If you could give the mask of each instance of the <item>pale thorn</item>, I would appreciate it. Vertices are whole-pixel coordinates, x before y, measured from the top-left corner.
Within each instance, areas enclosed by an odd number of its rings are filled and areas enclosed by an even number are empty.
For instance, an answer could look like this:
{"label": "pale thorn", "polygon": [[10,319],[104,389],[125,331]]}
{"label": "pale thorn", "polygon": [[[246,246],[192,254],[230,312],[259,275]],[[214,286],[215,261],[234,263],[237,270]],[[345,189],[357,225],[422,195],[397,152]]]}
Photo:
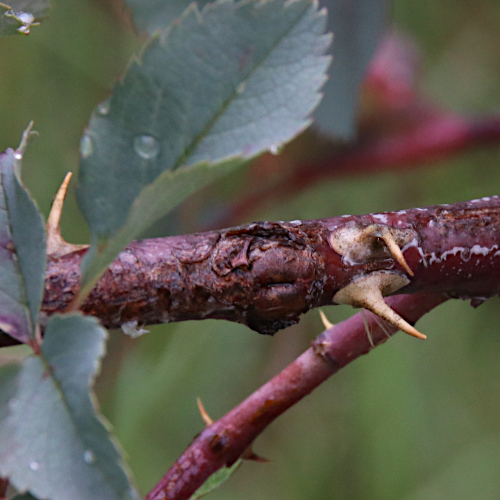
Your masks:
{"label": "pale thorn", "polygon": [[207,427],[213,424],[213,420],[211,418],[208,414],[200,398],[198,396],[197,401],[197,403],[200,414],[205,425]]}
{"label": "pale thorn", "polygon": [[409,275],[413,277],[414,273],[408,264],[403,254],[401,249],[397,243],[389,228],[385,227],[381,232],[381,237],[385,243],[389,251],[393,257]]}
{"label": "pale thorn", "polygon": [[335,325],[329,321],[324,312],[320,309],[319,312],[320,317],[323,324],[325,328],[325,330],[328,330],[334,327]]}
{"label": "pale thorn", "polygon": [[380,317],[384,319],[406,333],[417,338],[425,340],[427,337],[407,322],[385,303],[380,292],[379,297],[373,296],[369,297],[364,307]]}
{"label": "pale thorn", "polygon": [[344,304],[367,309],[406,333],[420,339],[426,339],[427,337],[412,326],[385,303],[383,296],[391,294],[407,285],[409,282],[408,278],[394,273],[382,272],[375,272],[352,282],[348,285],[337,292],[333,297],[333,301],[340,304]]}
{"label": "pale thorn", "polygon": [[88,245],[77,245],[68,243],[62,238],[60,226],[61,215],[69,183],[73,174],[69,171],[65,177],[55,196],[49,215],[46,226],[47,238],[47,254],[54,256],[60,256],[81,249],[88,247]]}
{"label": "pale thorn", "polygon": [[253,450],[253,446],[251,443],[244,451],[241,455],[242,460],[249,460],[261,463],[270,463],[270,460],[256,454]]}
{"label": "pale thorn", "polygon": [[67,192],[68,186],[72,176],[72,172],[68,172],[65,177],[62,183],[57,192],[53,202],[51,208],[47,223],[47,232],[57,233],[60,237],[60,221],[64,202]]}

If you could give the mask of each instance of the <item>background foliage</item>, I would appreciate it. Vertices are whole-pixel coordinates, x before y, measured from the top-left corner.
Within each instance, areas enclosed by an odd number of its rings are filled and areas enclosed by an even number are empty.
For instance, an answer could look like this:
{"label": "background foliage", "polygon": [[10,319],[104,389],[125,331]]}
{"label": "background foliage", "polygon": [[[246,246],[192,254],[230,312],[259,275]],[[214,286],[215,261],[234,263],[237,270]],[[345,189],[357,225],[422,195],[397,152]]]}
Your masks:
{"label": "background foliage", "polygon": [[[265,499],[312,499],[321,498],[364,499],[497,498],[500,487],[500,404],[496,396],[500,383],[498,323],[500,316],[497,299],[475,309],[458,301],[448,303],[426,317],[418,326],[430,339],[420,343],[401,335],[351,366],[281,418],[256,442],[255,451],[273,461],[269,464],[246,463],[212,498],[222,500],[242,497]],[[239,325],[213,321],[154,327],[151,335],[133,341],[114,331],[97,387],[102,409],[130,457],[130,464],[141,491],[147,491],[202,427],[195,400],[200,395],[211,417],[219,417],[303,351],[322,327],[314,310],[297,326],[277,334],[274,338],[262,337]],[[23,163],[24,180],[45,215],[63,175],[78,164],[78,142],[95,104],[103,99],[139,43],[122,21],[123,10],[118,2],[98,0],[57,1],[50,20],[26,37],[5,37],[0,55],[0,150],[17,145],[22,131],[32,118],[42,138],[31,145]],[[438,2],[395,0],[391,23],[412,36],[422,51],[421,90],[447,107],[471,113],[494,110],[500,103],[499,77],[500,63],[500,5],[494,0],[480,2],[442,0]],[[498,193],[500,148],[492,148],[412,170],[327,181],[276,207],[268,201],[251,219],[288,219],[328,217],[342,213],[360,213],[463,200]],[[182,232],[194,231],[208,207],[215,212],[224,208],[213,203],[214,194],[209,189],[187,203],[176,223]],[[63,233],[71,242],[86,242],[89,236],[76,206],[73,191],[67,201],[63,218]],[[228,178],[216,192],[229,200],[245,187],[244,172]],[[349,308],[334,307],[326,311],[333,322],[353,313]],[[24,355],[21,347],[4,350],[0,359]],[[297,147],[308,148],[304,138]]]}

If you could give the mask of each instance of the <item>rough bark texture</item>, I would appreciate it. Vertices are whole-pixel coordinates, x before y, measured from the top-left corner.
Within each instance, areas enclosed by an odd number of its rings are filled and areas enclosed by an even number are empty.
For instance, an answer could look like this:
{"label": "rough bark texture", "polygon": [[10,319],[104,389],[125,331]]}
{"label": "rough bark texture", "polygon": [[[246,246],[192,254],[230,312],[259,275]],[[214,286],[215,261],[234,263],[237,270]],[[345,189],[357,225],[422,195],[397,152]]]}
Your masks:
{"label": "rough bark texture", "polygon": [[[377,236],[363,243],[364,253],[358,258],[341,255],[332,248],[331,239],[347,228],[358,232],[369,226],[388,227],[404,233],[406,242],[402,247],[404,256],[415,275],[404,289],[398,290],[397,294],[431,291],[445,292],[450,297],[473,298],[475,303],[500,292],[500,198],[495,196],[467,202],[394,212],[356,216],[343,216],[320,220],[283,222],[260,222],[225,230],[134,242],[115,260],[81,308],[85,313],[96,315],[107,328],[115,328],[127,322],[137,321],[140,325],[198,319],[217,318],[240,322],[261,333],[271,334],[298,321],[301,314],[312,308],[332,303],[333,296],[354,279],[376,271],[385,271],[406,275]],[[42,313],[48,315],[64,310],[78,291],[80,274],[79,266],[84,250],[49,259]]]}

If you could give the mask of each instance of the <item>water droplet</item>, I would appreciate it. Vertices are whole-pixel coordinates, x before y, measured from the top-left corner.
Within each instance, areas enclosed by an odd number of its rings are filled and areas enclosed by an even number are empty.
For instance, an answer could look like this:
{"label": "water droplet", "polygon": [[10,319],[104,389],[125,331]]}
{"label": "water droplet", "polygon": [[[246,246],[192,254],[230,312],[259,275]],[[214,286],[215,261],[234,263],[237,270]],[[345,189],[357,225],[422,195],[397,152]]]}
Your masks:
{"label": "water droplet", "polygon": [[238,94],[243,94],[246,89],[246,82],[243,82],[239,84],[236,90]]}
{"label": "water droplet", "polygon": [[146,333],[149,333],[149,331],[140,327],[138,327],[138,323],[136,319],[133,321],[126,322],[121,325],[121,327],[123,332],[133,338],[136,338]]}
{"label": "water droplet", "polygon": [[95,457],[94,453],[90,450],[87,450],[84,452],[83,459],[85,463],[90,465],[94,463],[95,461]]}
{"label": "water droplet", "polygon": [[283,146],[277,145],[273,145],[271,146],[270,146],[269,150],[271,154],[276,155],[280,154],[282,152]]}
{"label": "water droplet", "polygon": [[22,22],[25,24],[30,24],[34,22],[35,21],[35,17],[30,13],[22,11],[20,11],[16,13],[16,15],[20,20]]}
{"label": "water droplet", "polygon": [[21,11],[13,13],[18,19],[22,24],[17,30],[19,32],[26,35],[29,35],[31,26],[35,25],[34,24],[35,18],[31,13],[23,12],[25,11]]}
{"label": "water droplet", "polygon": [[29,466],[30,470],[35,471],[39,470],[40,468],[40,463],[36,461],[31,461],[29,464]]}
{"label": "water droplet", "polygon": [[9,401],[8,406],[11,411],[14,411],[16,407],[17,407],[19,403],[18,399],[14,398],[13,398]]}
{"label": "water droplet", "polygon": [[91,138],[88,134],[84,134],[81,139],[80,142],[80,153],[82,158],[87,158],[93,153],[94,149],[94,147],[93,142]]}
{"label": "water droplet", "polygon": [[15,151],[14,154],[14,158],[17,160],[21,160],[23,156],[21,152],[17,151]]}
{"label": "water droplet", "polygon": [[150,135],[141,135],[134,138],[133,147],[135,151],[141,158],[146,159],[153,159],[157,157],[159,153],[160,149],[160,145],[157,139]]}
{"label": "water droplet", "polygon": [[105,116],[109,114],[110,110],[111,99],[107,98],[101,102],[97,105],[97,113],[102,116]]}

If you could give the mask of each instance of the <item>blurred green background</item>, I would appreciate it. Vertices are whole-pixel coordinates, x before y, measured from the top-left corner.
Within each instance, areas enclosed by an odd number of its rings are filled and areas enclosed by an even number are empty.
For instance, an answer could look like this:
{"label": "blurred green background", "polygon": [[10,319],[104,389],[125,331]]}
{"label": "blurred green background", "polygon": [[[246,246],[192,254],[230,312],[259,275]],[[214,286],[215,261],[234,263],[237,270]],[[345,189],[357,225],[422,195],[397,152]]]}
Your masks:
{"label": "blurred green background", "polygon": [[[498,298],[475,310],[462,301],[449,302],[420,321],[418,327],[430,337],[425,343],[400,334],[365,358],[356,361],[275,422],[255,443],[255,452],[271,460],[269,464],[247,463],[211,498],[221,500],[247,498],[263,500],[328,499],[368,500],[495,499],[500,498],[500,349]],[[114,427],[142,493],[148,491],[202,428],[195,397],[201,397],[210,415],[217,419],[299,355],[322,329],[318,313],[313,310],[296,326],[266,338],[241,326],[217,320],[153,327],[150,334],[134,341],[114,331],[96,388],[103,411]],[[66,171],[77,171],[79,139],[94,106],[108,94],[116,78],[121,75],[130,56],[140,45],[119,2],[108,0],[56,0],[51,18],[28,37],[16,36],[0,40],[0,149],[17,146],[23,130],[32,119],[41,136],[29,148],[24,165],[24,179],[45,215]],[[463,0],[395,0],[391,23],[412,37],[422,53],[421,91],[446,107],[473,114],[496,111],[500,104],[500,1],[475,2]],[[340,180],[328,180],[277,206],[270,203],[249,218],[256,220],[321,218],[346,213],[361,213],[456,201],[497,194],[500,186],[500,146],[472,152],[421,168]],[[71,190],[63,216],[63,234],[72,242],[87,242],[88,233]],[[208,190],[186,204],[180,219],[186,221],[184,231],[190,231],[214,193]],[[243,191],[241,173],[218,185],[217,198]],[[332,307],[325,311],[334,323],[353,314],[350,308]],[[20,351],[4,349],[1,358]]]}

